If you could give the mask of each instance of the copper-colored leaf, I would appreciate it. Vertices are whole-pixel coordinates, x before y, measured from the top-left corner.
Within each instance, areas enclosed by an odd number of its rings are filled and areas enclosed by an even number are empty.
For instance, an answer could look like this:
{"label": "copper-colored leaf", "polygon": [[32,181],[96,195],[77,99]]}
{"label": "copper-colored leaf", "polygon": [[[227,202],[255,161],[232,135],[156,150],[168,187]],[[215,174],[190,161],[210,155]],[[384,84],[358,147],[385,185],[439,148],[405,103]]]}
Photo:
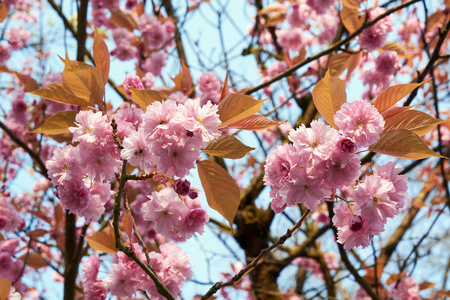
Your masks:
{"label": "copper-colored leaf", "polygon": [[413,107],[413,106],[392,106],[381,113],[381,114],[385,120],[386,119],[400,113],[404,111],[406,111]]}
{"label": "copper-colored leaf", "polygon": [[398,281],[403,278],[406,277],[406,272],[402,272],[398,274],[392,274],[386,281],[386,285],[390,285],[395,282]]}
{"label": "copper-colored leaf", "polygon": [[4,240],[5,239],[3,235],[0,233],[0,242]]}
{"label": "copper-colored leaf", "polygon": [[227,128],[232,128],[244,130],[254,131],[266,129],[280,125],[286,122],[277,122],[273,121],[262,115],[253,115],[248,117],[231,124],[228,125]]}
{"label": "copper-colored leaf", "polygon": [[355,69],[359,66],[359,61],[361,56],[361,52],[355,53],[357,54],[352,55],[352,57],[348,66],[348,70],[346,76],[346,81],[350,79],[351,75]]}
{"label": "copper-colored leaf", "polygon": [[130,87],[129,90],[130,90],[132,95],[132,99],[138,104],[141,109],[146,110],[147,106],[156,101],[160,101],[161,102],[170,98],[167,95],[162,92],[155,90],[138,90]]}
{"label": "copper-colored leaf", "polygon": [[369,150],[378,153],[405,159],[420,159],[430,157],[443,157],[429,148],[425,142],[416,134],[410,130],[401,129],[382,133],[379,140],[374,144],[369,147]]}
{"label": "copper-colored leaf", "polygon": [[375,100],[374,105],[380,113],[387,109],[396,103],[404,97],[410,93],[416,88],[420,86],[423,82],[421,83],[403,84],[392,86],[382,91]]}
{"label": "copper-colored leaf", "polygon": [[45,121],[43,125],[36,129],[31,132],[33,133],[50,134],[48,135],[66,133],[70,132],[68,128],[71,126],[75,126],[75,118],[78,112],[76,111],[61,111],[52,116]]}
{"label": "copper-colored leaf", "polygon": [[188,7],[187,12],[189,12],[193,11],[198,8],[201,3],[198,3],[193,5]]}
{"label": "copper-colored leaf", "polygon": [[219,103],[229,94],[230,94],[229,90],[228,81],[228,69],[226,75],[224,82]]}
{"label": "copper-colored leaf", "polygon": [[57,102],[71,105],[82,106],[89,106],[90,104],[88,101],[77,96],[71,91],[65,87],[62,83],[54,83],[43,87],[36,91],[32,92],[32,94]]}
{"label": "copper-colored leaf", "polygon": [[340,12],[340,16],[343,24],[347,30],[350,34],[352,33],[361,27],[364,21],[364,18],[359,17],[359,13],[360,14],[357,10],[348,8],[344,6],[342,10]]}
{"label": "copper-colored leaf", "polygon": [[317,83],[312,92],[313,100],[316,107],[319,112],[326,121],[337,130],[338,128],[333,119],[335,114],[346,101],[345,82],[337,77],[331,77],[328,71],[324,78]]}
{"label": "copper-colored leaf", "polygon": [[97,28],[95,28],[93,51],[94,60],[96,67],[102,76],[104,84],[105,86],[108,82],[110,67],[110,54],[108,48],[106,44],[99,34]]}
{"label": "copper-colored leaf", "polygon": [[5,1],[2,1],[0,4],[0,23],[4,21],[7,17],[8,15],[8,11],[6,6]]}
{"label": "copper-colored leaf", "polygon": [[285,12],[289,9],[286,6],[280,3],[273,3],[275,4],[270,4],[258,11],[257,15],[267,15],[276,12]]}
{"label": "copper-colored leaf", "polygon": [[266,27],[274,27],[278,24],[284,22],[284,21],[286,17],[286,13],[280,12],[276,12],[271,14],[270,14],[265,24]]}
{"label": "copper-colored leaf", "polygon": [[219,104],[218,109],[218,113],[222,122],[222,124],[217,128],[224,128],[231,124],[243,119],[256,113],[261,109],[262,103],[266,100],[257,100],[250,96],[245,95],[236,93],[227,95]]}
{"label": "copper-colored leaf", "polygon": [[405,54],[405,50],[403,46],[397,42],[393,41],[388,41],[384,47],[382,47],[383,50],[388,51],[393,51],[397,52],[398,55],[403,55]]}
{"label": "copper-colored leaf", "polygon": [[4,72],[9,73],[16,76],[19,80],[22,86],[24,86],[24,91],[27,92],[31,92],[35,91],[39,89],[39,86],[35,80],[28,76],[20,73],[21,72],[16,72],[11,70],[7,67],[5,65],[1,65],[0,68],[0,72]]}
{"label": "copper-colored leaf", "polygon": [[209,160],[198,161],[198,171],[201,182],[204,189],[209,206],[223,216],[229,223],[232,229],[233,221],[238,209],[240,201],[240,189],[232,177],[221,166],[214,162]]}
{"label": "copper-colored leaf", "polygon": [[426,281],[425,281],[420,284],[419,285],[419,290],[429,289],[434,287],[435,285],[436,284]]}
{"label": "copper-colored leaf", "polygon": [[125,232],[129,238],[130,242],[132,239],[133,222],[133,218],[129,209],[123,217],[122,221],[122,225],[125,231]]}
{"label": "copper-colored leaf", "polygon": [[296,64],[304,60],[306,56],[306,48],[304,45],[300,50],[298,56],[294,57],[293,62],[295,64]]}
{"label": "copper-colored leaf", "polygon": [[64,217],[64,213],[62,207],[62,206],[59,202],[54,208],[54,212],[55,224],[56,222],[55,226],[56,228],[59,227],[60,223],[61,225]]}
{"label": "copper-colored leaf", "polygon": [[31,267],[36,270],[40,268],[48,265],[46,261],[45,261],[39,253],[35,252],[29,252],[27,257],[27,254],[23,254],[19,259],[25,262],[25,264]]}
{"label": "copper-colored leaf", "polygon": [[351,9],[358,9],[360,8],[360,4],[358,0],[343,0],[341,1],[343,5],[343,6],[348,8]]}
{"label": "copper-colored leaf", "polygon": [[429,132],[436,126],[445,121],[443,120],[434,118],[434,117],[424,112],[415,110],[406,110],[384,120],[387,122],[385,123],[384,132],[390,131],[398,129],[405,129],[410,130],[416,133],[417,135],[422,136]]}
{"label": "copper-colored leaf", "polygon": [[183,63],[182,64],[182,68],[180,72],[173,78],[172,79],[174,83],[177,90],[188,96],[191,92],[193,88],[192,81],[192,79],[189,68]]}
{"label": "copper-colored leaf", "polygon": [[11,282],[9,279],[5,278],[0,278],[0,300],[6,300],[9,298],[11,287]]}
{"label": "copper-colored leaf", "polygon": [[114,25],[121,28],[124,28],[132,32],[137,28],[137,24],[133,17],[130,15],[125,13],[120,10],[110,10],[111,14],[111,20]]}
{"label": "copper-colored leaf", "polygon": [[216,142],[212,142],[204,149],[202,151],[210,155],[233,159],[238,159],[243,157],[250,151],[256,149],[247,146],[242,143],[235,137],[231,135],[223,135],[218,138]]}
{"label": "copper-colored leaf", "polygon": [[94,66],[81,62],[69,60],[66,52],[65,64],[65,68],[62,74],[62,78],[63,86],[68,90],[69,90],[78,97],[87,101],[92,106],[95,104],[101,103],[104,92],[104,87],[103,78],[99,71]]}
{"label": "copper-colored leaf", "polygon": [[48,233],[48,230],[40,229],[35,229],[35,230],[28,232],[27,235],[28,236],[34,239],[38,239],[36,238],[43,236]]}
{"label": "copper-colored leaf", "polygon": [[330,60],[329,64],[330,74],[332,77],[336,77],[340,75],[346,69],[347,69],[351,61],[354,54],[353,53],[341,52],[341,53],[333,55]]}
{"label": "copper-colored leaf", "polygon": [[86,238],[90,247],[96,251],[104,252],[105,253],[116,254],[118,250],[117,249],[115,245],[115,239],[113,230],[109,227],[101,231],[97,232],[92,236],[86,236]]}

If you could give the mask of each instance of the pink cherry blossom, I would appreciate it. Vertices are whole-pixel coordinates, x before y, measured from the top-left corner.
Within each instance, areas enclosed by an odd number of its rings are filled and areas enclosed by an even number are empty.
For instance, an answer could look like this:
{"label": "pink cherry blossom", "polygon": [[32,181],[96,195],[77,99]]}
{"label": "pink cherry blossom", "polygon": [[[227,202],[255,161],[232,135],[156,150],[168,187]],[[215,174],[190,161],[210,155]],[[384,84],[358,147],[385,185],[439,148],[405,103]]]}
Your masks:
{"label": "pink cherry blossom", "polygon": [[127,95],[131,98],[132,95],[130,89],[129,91],[129,87],[139,90],[145,89],[142,83],[140,78],[137,76],[129,74],[127,74],[124,80],[123,85],[124,90]]}
{"label": "pink cherry blossom", "polygon": [[391,75],[398,71],[401,67],[399,60],[399,58],[397,52],[393,51],[385,51],[377,57],[376,62],[376,69],[377,71],[386,75]]}
{"label": "pink cherry blossom", "polygon": [[135,167],[139,167],[143,172],[148,173],[152,171],[154,165],[156,165],[156,159],[153,154],[150,150],[150,146],[148,142],[145,138],[143,129],[138,131],[133,131],[129,137],[124,138],[123,143],[123,148],[121,151],[121,158],[128,161],[131,165]]}
{"label": "pink cherry blossom", "polygon": [[348,102],[342,105],[341,109],[334,115],[334,120],[340,131],[344,135],[353,139],[360,146],[368,146],[374,143],[378,140],[379,136],[383,129],[385,123],[383,118],[373,105],[363,100],[358,100],[353,102]]}
{"label": "pink cherry blossom", "polygon": [[322,14],[326,12],[330,7],[330,6],[334,4],[335,0],[307,0],[306,3],[313,10],[318,14]]}
{"label": "pink cherry blossom", "polygon": [[395,282],[391,287],[391,295],[393,299],[412,300],[418,300],[422,299],[419,294],[419,286],[415,280],[411,277],[407,276],[403,278],[398,282]]}
{"label": "pink cherry blossom", "polygon": [[396,212],[396,204],[393,200],[389,198],[389,194],[395,191],[394,185],[389,181],[385,179],[381,179],[376,176],[372,175],[366,177],[363,183],[359,184],[353,192],[353,198],[361,208],[363,215],[367,216],[370,221],[374,223],[379,222],[386,223],[387,218],[391,218],[395,216]]}
{"label": "pink cherry blossom", "polygon": [[221,88],[221,84],[220,80],[216,77],[214,73],[210,72],[205,72],[207,73],[204,73],[198,78],[197,83],[200,91],[204,93],[212,92],[216,92],[220,90]]}
{"label": "pink cherry blossom", "polygon": [[292,130],[289,134],[289,138],[293,143],[294,147],[299,151],[299,155],[307,157],[315,162],[316,161],[325,159],[331,151],[338,137],[338,135],[331,126],[327,125],[320,121],[315,120],[311,122],[311,128],[306,128],[304,124],[296,130]]}
{"label": "pink cherry blossom", "polygon": [[74,147],[68,144],[67,146],[55,149],[53,153],[53,157],[46,162],[46,166],[53,185],[56,186],[72,180],[76,178],[81,178],[82,174],[81,164],[80,166],[81,159],[78,150]]}
{"label": "pink cherry blossom", "polygon": [[186,206],[181,200],[176,192],[172,188],[168,187],[158,192],[153,192],[148,198],[150,200],[142,204],[141,210],[144,214],[144,219],[146,220],[155,222],[155,230],[164,235],[172,235],[174,231],[178,228],[183,217],[187,212],[188,210]]}
{"label": "pink cherry blossom", "polygon": [[407,175],[397,175],[403,170],[400,168],[395,168],[395,162],[389,162],[384,165],[375,165],[373,168],[373,172],[375,176],[388,180],[393,183],[395,191],[392,191],[388,193],[389,198],[396,203],[396,209],[399,210],[403,208],[406,200],[408,196]]}
{"label": "pink cherry blossom", "polygon": [[9,59],[11,56],[10,50],[10,46],[8,45],[0,44],[0,64],[2,65],[6,63]]}

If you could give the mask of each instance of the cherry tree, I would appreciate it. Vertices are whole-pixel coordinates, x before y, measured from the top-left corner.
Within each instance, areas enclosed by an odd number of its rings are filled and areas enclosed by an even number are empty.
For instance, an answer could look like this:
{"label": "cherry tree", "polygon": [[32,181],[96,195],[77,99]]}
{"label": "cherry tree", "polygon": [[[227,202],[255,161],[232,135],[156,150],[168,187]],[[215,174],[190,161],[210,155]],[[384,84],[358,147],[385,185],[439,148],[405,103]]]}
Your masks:
{"label": "cherry tree", "polygon": [[[448,32],[450,28],[450,2],[420,0],[398,1],[323,0],[257,1],[192,0],[188,1],[60,1],[9,0],[0,2],[0,67],[2,83],[1,153],[0,236],[0,299],[73,299],[188,299],[342,299],[442,299],[450,296],[448,243],[450,127],[448,97]],[[204,266],[195,265],[192,255],[203,256]]]}

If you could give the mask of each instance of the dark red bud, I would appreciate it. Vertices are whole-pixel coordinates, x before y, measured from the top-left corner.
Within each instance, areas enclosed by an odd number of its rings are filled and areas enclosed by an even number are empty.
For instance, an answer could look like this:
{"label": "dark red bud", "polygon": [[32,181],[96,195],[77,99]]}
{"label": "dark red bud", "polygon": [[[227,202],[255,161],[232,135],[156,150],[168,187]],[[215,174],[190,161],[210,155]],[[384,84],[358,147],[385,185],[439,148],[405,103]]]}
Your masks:
{"label": "dark red bud", "polygon": [[360,217],[362,216],[353,216],[350,221],[349,224],[349,229],[354,232],[356,232],[362,229],[364,223],[362,218]]}

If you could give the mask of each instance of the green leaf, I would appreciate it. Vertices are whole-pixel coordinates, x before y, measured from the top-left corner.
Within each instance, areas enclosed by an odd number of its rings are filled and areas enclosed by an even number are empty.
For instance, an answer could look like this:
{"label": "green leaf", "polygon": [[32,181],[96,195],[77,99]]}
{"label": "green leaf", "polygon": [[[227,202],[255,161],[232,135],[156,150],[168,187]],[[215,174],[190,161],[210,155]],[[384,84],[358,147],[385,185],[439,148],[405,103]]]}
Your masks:
{"label": "green leaf", "polygon": [[232,177],[228,173],[228,172],[215,162],[208,160],[198,161],[198,172],[209,206],[220,214],[228,221],[231,228],[233,228],[233,221],[238,209],[240,201],[240,189]]}
{"label": "green leaf", "polygon": [[61,111],[52,116],[45,121],[43,125],[36,129],[31,132],[33,133],[50,134],[48,135],[57,134],[68,133],[70,132],[68,128],[75,125],[75,119],[78,112],[76,111]]}
{"label": "green leaf", "polygon": [[246,118],[258,112],[261,109],[262,103],[267,100],[257,100],[250,96],[242,94],[237,93],[235,94],[228,94],[219,104],[218,109],[218,113],[222,122],[218,129],[227,127],[228,125],[236,122]]}
{"label": "green leaf", "polygon": [[402,129],[396,130],[385,132],[380,135],[380,139],[374,144],[369,147],[369,150],[378,153],[405,159],[421,159],[429,157],[435,157],[446,158],[430,149],[424,141],[416,134],[410,130]]}
{"label": "green leaf", "polygon": [[231,135],[223,135],[218,138],[216,142],[212,142],[204,149],[202,151],[210,155],[226,158],[234,159],[238,159],[243,157],[250,151],[256,149],[247,146],[242,143],[235,137]]}
{"label": "green leaf", "polygon": [[346,102],[346,93],[345,89],[346,87],[345,82],[337,77],[331,77],[328,71],[324,78],[317,83],[312,92],[313,100],[316,107],[319,112],[322,116],[330,125],[336,129],[338,129],[333,119],[336,112],[340,110],[341,106]]}

